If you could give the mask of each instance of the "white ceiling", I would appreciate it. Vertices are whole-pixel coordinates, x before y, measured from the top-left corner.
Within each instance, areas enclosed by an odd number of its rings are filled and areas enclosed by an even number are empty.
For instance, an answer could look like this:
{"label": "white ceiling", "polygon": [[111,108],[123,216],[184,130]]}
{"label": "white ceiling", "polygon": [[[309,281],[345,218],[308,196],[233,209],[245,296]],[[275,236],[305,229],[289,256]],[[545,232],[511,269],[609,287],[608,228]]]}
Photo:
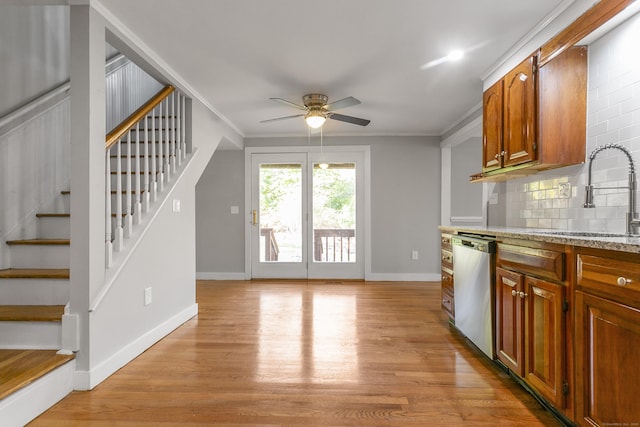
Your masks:
{"label": "white ceiling", "polygon": [[[564,1],[560,0],[331,0],[99,0],[111,13],[132,31],[246,137],[306,135],[307,129],[302,118],[266,123],[261,120],[296,114],[297,110],[268,99],[276,96],[302,105],[302,95],[316,92],[326,94],[330,102],[349,96],[357,97],[363,104],[338,111],[343,114],[370,119],[372,123],[366,128],[329,119],[324,128],[325,135],[441,135],[473,109],[479,107],[482,97],[482,76],[520,39]],[[468,52],[462,60],[421,69],[422,65],[443,57],[452,49],[464,49]]]}

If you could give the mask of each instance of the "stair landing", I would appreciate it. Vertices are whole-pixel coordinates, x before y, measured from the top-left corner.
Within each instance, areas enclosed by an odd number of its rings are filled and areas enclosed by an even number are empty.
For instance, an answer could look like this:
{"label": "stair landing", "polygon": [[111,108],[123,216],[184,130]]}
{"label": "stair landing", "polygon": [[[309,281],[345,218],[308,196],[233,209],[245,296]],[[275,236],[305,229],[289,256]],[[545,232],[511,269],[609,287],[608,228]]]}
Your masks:
{"label": "stair landing", "polygon": [[56,350],[0,350],[0,400],[26,386],[74,358],[74,355],[62,355],[56,354]]}

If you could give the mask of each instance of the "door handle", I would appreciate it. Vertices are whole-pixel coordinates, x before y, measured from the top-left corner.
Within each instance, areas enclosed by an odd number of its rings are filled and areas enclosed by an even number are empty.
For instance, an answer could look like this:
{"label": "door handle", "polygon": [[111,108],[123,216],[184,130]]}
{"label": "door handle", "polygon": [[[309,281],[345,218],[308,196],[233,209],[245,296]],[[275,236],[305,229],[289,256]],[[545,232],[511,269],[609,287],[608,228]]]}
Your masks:
{"label": "door handle", "polygon": [[254,209],[252,212],[252,225],[254,225],[254,226],[258,224],[258,221],[257,210]]}

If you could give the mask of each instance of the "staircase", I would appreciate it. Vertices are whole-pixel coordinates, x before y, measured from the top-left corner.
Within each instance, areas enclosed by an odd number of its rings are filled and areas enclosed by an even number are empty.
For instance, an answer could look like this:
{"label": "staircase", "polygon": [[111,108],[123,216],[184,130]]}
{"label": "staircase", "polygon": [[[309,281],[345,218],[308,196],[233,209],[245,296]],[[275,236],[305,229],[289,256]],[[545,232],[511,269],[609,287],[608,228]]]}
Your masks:
{"label": "staircase", "polygon": [[[45,212],[36,214],[37,238],[6,241],[10,251],[11,268],[0,271],[0,425],[16,425],[15,418],[4,419],[3,408],[12,404],[11,400],[25,391],[23,387],[33,387],[34,381],[42,381],[58,372],[66,372],[58,383],[66,384],[53,394],[49,389],[45,392],[43,408],[47,408],[72,391],[72,377],[74,369],[67,366],[75,356],[62,348],[62,319],[70,298],[70,191],[63,191],[59,197],[63,199],[63,212]],[[106,269],[114,266],[114,254],[125,249],[135,227],[141,224],[143,215],[150,211],[153,202],[161,200],[160,193],[168,187],[173,176],[179,172],[187,150],[184,134],[184,97],[168,87],[151,100],[107,136],[106,156],[105,221]]]}
{"label": "staircase", "polygon": [[[37,218],[37,238],[7,241],[11,256],[11,268],[0,271],[0,405],[0,425],[19,424],[29,420],[27,408],[48,408],[71,391],[70,375],[73,371],[73,354],[57,354],[61,348],[62,322],[65,306],[69,300],[69,240],[70,218],[69,213],[38,213]],[[37,387],[48,376],[58,384],[49,388]],[[67,201],[63,204],[68,208],[69,193],[65,192],[59,196]],[[32,386],[36,392],[23,392]],[[65,383],[64,378],[70,378]]]}

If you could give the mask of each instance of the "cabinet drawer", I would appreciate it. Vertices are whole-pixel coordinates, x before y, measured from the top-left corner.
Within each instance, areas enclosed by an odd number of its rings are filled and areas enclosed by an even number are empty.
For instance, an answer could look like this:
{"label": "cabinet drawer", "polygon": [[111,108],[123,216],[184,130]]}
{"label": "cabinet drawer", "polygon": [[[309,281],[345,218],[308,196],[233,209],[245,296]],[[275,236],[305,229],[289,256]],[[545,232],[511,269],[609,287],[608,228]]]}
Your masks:
{"label": "cabinet drawer", "polygon": [[453,271],[453,253],[450,251],[443,249],[441,251],[441,262],[442,268],[444,268]]}
{"label": "cabinet drawer", "polygon": [[441,297],[441,303],[443,310],[450,316],[448,317],[454,318],[454,299],[453,294],[449,293],[445,288],[442,288]]}
{"label": "cabinet drawer", "polygon": [[441,278],[441,287],[446,290],[450,293],[453,294],[454,290],[453,285],[453,277],[450,273],[446,271],[442,271]]}
{"label": "cabinet drawer", "polygon": [[602,293],[615,296],[622,302],[628,304],[632,304],[631,299],[635,301],[640,301],[640,257],[633,257],[628,254],[628,259],[619,259],[587,254],[577,253],[577,285],[583,288]]}
{"label": "cabinet drawer", "polygon": [[453,237],[449,234],[442,234],[441,237],[441,248],[447,250],[451,251],[452,248],[451,243],[451,237]]}
{"label": "cabinet drawer", "polygon": [[506,244],[498,244],[497,259],[497,264],[504,267],[540,277],[558,281],[565,281],[565,266],[564,253],[552,250],[525,247]]}

